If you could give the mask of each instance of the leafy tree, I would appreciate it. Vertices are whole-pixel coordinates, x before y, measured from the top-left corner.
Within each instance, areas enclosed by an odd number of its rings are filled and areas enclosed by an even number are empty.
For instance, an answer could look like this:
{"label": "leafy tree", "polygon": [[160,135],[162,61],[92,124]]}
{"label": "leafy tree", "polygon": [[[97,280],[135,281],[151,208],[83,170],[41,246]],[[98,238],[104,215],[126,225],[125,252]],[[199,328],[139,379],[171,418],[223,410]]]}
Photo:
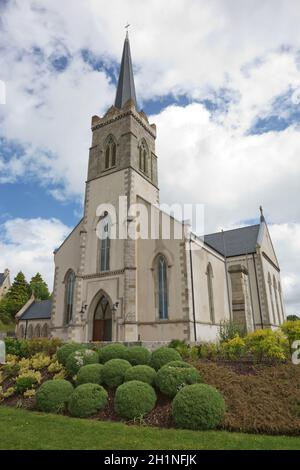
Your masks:
{"label": "leafy tree", "polygon": [[29,299],[31,295],[31,290],[29,285],[27,282],[23,273],[19,272],[15,278],[12,285],[5,296],[0,303],[0,312],[3,316],[4,314],[9,315],[13,318],[16,314],[25,304]]}
{"label": "leafy tree", "polygon": [[33,276],[30,282],[30,288],[36,299],[41,300],[47,300],[50,298],[50,294],[46,283],[43,279],[40,273],[38,273],[34,276]]}
{"label": "leafy tree", "polygon": [[300,320],[300,317],[296,315],[288,315],[287,318],[288,321],[296,321]]}

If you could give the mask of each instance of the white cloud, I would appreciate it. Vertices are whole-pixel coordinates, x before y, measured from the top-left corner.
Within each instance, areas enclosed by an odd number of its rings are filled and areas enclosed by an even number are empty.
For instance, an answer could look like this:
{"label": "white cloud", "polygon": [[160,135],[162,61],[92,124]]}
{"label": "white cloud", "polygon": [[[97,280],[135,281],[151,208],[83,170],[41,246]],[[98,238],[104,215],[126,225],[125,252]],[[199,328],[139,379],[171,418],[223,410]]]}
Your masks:
{"label": "white cloud", "polygon": [[54,249],[58,248],[70,231],[70,228],[57,219],[44,219],[40,218],[32,219],[26,219],[19,218],[9,220],[0,226],[0,271],[7,267],[10,269],[12,279],[22,269],[28,280],[39,271],[42,274],[51,291],[53,285],[54,268],[53,259],[53,253]]}

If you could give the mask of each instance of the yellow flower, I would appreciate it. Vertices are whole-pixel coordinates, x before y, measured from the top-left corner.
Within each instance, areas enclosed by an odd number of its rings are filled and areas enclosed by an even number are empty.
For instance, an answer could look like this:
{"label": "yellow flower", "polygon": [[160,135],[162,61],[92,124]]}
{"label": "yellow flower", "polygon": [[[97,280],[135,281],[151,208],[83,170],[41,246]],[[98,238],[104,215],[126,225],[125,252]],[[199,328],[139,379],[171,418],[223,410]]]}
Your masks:
{"label": "yellow flower", "polygon": [[31,398],[35,396],[36,392],[34,389],[30,389],[26,391],[23,394],[24,398]]}

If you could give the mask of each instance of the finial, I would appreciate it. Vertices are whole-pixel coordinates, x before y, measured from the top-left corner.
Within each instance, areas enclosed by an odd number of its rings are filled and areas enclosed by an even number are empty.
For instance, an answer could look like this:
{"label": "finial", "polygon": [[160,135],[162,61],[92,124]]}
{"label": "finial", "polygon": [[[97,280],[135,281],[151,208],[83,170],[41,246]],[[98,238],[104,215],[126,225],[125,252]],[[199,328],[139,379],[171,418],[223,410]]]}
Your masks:
{"label": "finial", "polygon": [[126,37],[127,39],[129,35],[128,30],[131,25],[127,22],[126,26],[125,24],[126,33]]}
{"label": "finial", "polygon": [[260,209],[260,214],[261,212],[260,220],[261,222],[265,222],[264,213],[263,212],[263,208],[261,204]]}

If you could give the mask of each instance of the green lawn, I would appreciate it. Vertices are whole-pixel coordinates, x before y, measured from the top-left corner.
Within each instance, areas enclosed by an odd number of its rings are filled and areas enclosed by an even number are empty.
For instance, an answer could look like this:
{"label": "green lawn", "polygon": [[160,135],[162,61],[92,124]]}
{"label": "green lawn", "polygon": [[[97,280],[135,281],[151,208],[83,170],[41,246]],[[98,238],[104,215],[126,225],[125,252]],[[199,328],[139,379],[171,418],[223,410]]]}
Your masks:
{"label": "green lawn", "polygon": [[239,449],[244,450],[261,449],[300,449],[300,437],[251,435],[225,432],[197,432],[182,430],[153,428],[149,427],[127,426],[120,423],[104,422],[89,420],[83,420],[66,417],[28,411],[0,406],[0,449],[20,450],[35,449],[53,449],[118,450],[143,449],[149,450],[204,449]]}

